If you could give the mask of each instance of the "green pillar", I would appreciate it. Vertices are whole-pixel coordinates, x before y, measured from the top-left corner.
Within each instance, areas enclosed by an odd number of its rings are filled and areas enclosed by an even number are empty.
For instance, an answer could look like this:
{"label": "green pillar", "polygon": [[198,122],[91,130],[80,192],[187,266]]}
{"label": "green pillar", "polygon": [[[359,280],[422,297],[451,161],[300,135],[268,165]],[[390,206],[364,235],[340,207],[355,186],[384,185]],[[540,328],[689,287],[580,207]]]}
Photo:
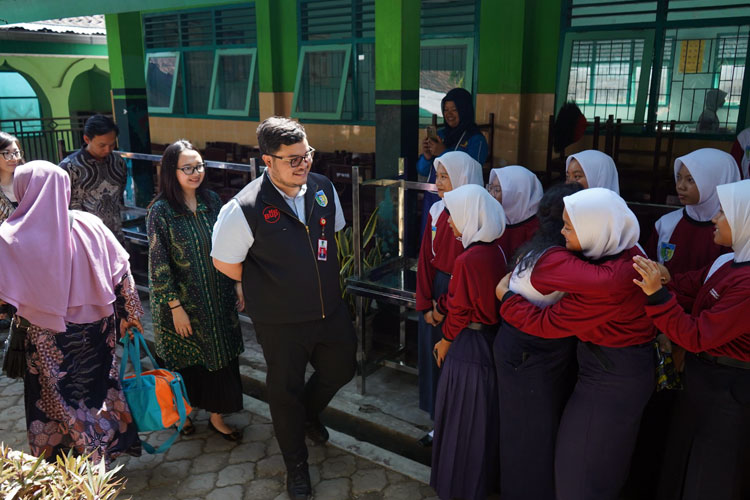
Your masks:
{"label": "green pillar", "polygon": [[[120,129],[119,148],[124,151],[144,153],[150,153],[150,141],[148,111],[145,84],[145,61],[143,45],[142,25],[140,11],[120,14],[106,14],[105,18],[114,109],[114,117]],[[136,189],[136,205],[146,207],[153,197],[154,189],[151,161],[132,161],[133,177]]]}
{"label": "green pillar", "polygon": [[[521,90],[524,44],[524,0],[505,0],[501,2],[493,0],[482,0],[480,10],[480,26],[478,82],[478,94],[518,94]],[[503,43],[497,43],[501,39]]]}
{"label": "green pillar", "polygon": [[289,13],[297,13],[297,0],[256,0],[256,15],[258,46],[258,68],[261,68],[259,79],[259,93],[260,119],[274,115],[290,116],[296,75],[298,55],[297,24],[297,16]]}
{"label": "green pillar", "polygon": [[376,122],[376,148],[377,154],[376,177],[392,177],[398,175],[398,158],[403,157],[407,159],[407,177],[416,181],[416,167],[419,123],[418,118],[420,42],[420,0],[376,0],[375,27],[376,78],[375,84]]}

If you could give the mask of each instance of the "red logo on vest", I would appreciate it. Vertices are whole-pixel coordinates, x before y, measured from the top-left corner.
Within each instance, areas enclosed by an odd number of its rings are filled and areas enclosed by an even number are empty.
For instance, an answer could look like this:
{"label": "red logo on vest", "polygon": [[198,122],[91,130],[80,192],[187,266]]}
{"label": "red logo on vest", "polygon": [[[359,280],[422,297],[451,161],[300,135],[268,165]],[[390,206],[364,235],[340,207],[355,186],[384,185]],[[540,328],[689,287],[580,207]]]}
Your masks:
{"label": "red logo on vest", "polygon": [[263,217],[267,223],[277,223],[280,217],[280,212],[278,208],[271,206],[267,206],[263,211]]}

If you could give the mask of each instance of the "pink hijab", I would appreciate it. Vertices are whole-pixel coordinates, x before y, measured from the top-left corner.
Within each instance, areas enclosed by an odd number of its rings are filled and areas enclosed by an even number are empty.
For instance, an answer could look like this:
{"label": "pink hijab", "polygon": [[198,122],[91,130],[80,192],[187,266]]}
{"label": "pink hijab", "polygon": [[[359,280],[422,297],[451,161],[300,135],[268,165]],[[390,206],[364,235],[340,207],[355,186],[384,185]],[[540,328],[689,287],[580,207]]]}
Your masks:
{"label": "pink hijab", "polygon": [[84,323],[93,322],[113,314],[114,284],[118,283],[129,269],[128,254],[98,217],[84,212],[68,210],[70,199],[70,181],[66,172],[47,161],[33,161],[17,167],[14,174],[14,193],[18,201],[18,208],[0,227],[0,253],[2,260],[0,267],[0,299],[17,307],[18,314],[37,326],[57,332],[66,331],[65,322]]}

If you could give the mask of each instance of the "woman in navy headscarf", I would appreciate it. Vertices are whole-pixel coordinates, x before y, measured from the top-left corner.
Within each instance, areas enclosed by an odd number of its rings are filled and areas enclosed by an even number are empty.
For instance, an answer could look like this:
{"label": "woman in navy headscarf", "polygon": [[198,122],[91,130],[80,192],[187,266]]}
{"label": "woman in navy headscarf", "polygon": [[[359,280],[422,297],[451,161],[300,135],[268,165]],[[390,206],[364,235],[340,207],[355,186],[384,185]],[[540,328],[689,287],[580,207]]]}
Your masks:
{"label": "woman in navy headscarf", "polygon": [[[440,156],[447,151],[461,151],[465,152],[482,165],[487,160],[488,148],[487,142],[476,123],[472,96],[470,92],[462,88],[454,88],[447,93],[440,103],[444,120],[443,127],[436,132],[440,140],[436,141],[426,137],[423,143],[423,152],[420,156],[417,163],[417,170],[420,175],[428,177],[428,183],[435,183],[436,173],[433,163],[434,159]],[[431,205],[440,199],[436,193],[425,192],[420,235],[424,228]]]}

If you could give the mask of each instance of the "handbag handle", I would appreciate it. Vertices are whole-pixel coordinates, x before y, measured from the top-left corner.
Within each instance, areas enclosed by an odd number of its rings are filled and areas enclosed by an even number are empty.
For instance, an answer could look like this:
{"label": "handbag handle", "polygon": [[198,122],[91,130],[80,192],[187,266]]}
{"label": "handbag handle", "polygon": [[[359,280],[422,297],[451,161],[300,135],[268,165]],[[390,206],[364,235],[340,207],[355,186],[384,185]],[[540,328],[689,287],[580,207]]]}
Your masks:
{"label": "handbag handle", "polygon": [[133,366],[137,385],[141,385],[141,375],[142,371],[141,364],[141,345],[148,356],[154,369],[160,368],[150,351],[142,334],[138,329],[132,326],[120,340],[124,347],[120,371],[120,380],[124,378],[127,363],[129,358]]}

